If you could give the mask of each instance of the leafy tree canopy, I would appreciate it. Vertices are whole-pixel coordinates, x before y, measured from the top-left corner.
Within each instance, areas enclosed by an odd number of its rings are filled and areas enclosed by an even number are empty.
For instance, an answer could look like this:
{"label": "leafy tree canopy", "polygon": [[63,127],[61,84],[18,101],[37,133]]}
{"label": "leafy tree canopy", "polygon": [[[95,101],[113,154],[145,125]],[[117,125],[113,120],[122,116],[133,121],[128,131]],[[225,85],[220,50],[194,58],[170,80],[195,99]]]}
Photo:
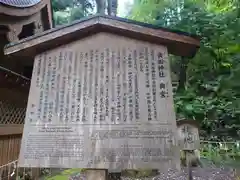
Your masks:
{"label": "leafy tree canopy", "polygon": [[106,10],[109,15],[113,12],[112,6],[112,2],[113,4],[117,4],[117,0],[52,0],[52,4],[53,10],[54,15],[55,25],[59,25],[69,23],[75,20],[81,19],[82,17],[90,15],[94,12],[105,14]]}

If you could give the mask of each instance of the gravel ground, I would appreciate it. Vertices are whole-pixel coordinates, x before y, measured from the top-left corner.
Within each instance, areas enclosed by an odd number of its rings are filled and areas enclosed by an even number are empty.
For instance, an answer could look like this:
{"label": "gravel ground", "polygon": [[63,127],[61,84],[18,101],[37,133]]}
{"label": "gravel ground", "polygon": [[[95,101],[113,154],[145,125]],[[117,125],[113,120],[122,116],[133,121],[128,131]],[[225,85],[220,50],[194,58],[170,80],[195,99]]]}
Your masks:
{"label": "gravel ground", "polygon": [[[213,168],[193,168],[192,172],[193,178],[192,180],[236,180],[236,177],[233,175],[235,174],[233,170],[229,169]],[[154,177],[148,178],[137,178],[121,177],[121,180],[188,180],[187,177],[187,169],[185,168],[186,169],[182,169],[182,171],[172,170],[170,170],[166,173],[162,173],[159,175]],[[78,174],[70,177],[69,180],[87,180],[86,176],[84,174],[80,173]],[[119,180],[119,178],[110,178],[110,180]]]}
{"label": "gravel ground", "polygon": [[[193,180],[236,180],[236,178],[234,175],[234,171],[229,169],[211,168],[193,168],[192,175],[193,173]],[[123,180],[187,180],[187,170],[185,169],[184,168],[181,172],[174,170],[169,170],[168,173],[162,173],[159,175],[155,177],[151,178],[146,178],[136,179],[125,177],[120,178]]]}

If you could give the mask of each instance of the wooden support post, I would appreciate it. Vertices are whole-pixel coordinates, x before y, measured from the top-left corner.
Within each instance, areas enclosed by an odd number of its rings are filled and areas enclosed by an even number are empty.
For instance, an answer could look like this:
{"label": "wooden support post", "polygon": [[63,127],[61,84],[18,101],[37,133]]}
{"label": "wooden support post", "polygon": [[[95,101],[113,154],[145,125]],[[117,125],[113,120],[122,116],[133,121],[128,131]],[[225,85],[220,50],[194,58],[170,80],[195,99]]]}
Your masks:
{"label": "wooden support post", "polygon": [[187,169],[188,173],[187,180],[193,180],[192,169],[192,153],[186,150],[185,153],[186,157],[185,155],[186,159]]}
{"label": "wooden support post", "polygon": [[32,173],[32,177],[34,180],[38,180],[40,175],[40,168],[32,168],[32,172],[30,173]]}
{"label": "wooden support post", "polygon": [[104,169],[87,169],[85,172],[86,180],[108,180],[108,170]]}
{"label": "wooden support post", "polygon": [[122,173],[120,172],[111,172],[113,173],[108,173],[108,180],[121,180],[121,177]]}

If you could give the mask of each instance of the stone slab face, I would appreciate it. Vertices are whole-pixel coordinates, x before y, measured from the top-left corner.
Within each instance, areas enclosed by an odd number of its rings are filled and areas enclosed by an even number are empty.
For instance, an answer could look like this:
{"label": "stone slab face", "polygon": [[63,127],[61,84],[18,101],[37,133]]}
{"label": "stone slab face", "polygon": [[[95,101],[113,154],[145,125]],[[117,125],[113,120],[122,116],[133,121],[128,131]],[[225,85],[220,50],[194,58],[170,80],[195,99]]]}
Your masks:
{"label": "stone slab face", "polygon": [[190,124],[183,124],[179,126],[178,125],[179,142],[181,151],[182,150],[195,150],[200,148],[200,144],[199,131],[197,127]]}
{"label": "stone slab face", "polygon": [[107,169],[111,171],[120,171],[124,169],[156,169],[180,168],[179,150],[177,146],[177,131],[176,120],[173,105],[173,99],[167,48],[165,47],[106,33],[99,33],[38,55],[35,59],[24,129],[19,161],[19,167],[82,168]]}

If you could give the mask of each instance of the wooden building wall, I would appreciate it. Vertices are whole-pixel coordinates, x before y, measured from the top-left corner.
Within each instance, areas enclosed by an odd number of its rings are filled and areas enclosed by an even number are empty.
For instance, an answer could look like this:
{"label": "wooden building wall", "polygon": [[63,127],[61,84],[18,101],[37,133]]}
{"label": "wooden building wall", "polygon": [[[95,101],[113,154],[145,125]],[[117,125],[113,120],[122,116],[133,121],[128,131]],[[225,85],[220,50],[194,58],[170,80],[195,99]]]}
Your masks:
{"label": "wooden building wall", "polygon": [[0,71],[0,166],[1,166],[10,162],[18,159],[21,141],[23,127],[26,109],[27,100],[28,96],[28,92],[30,80],[24,78],[19,75],[2,68]]}
{"label": "wooden building wall", "polygon": [[[22,132],[18,134],[11,134],[11,133],[8,135],[0,135],[0,166],[4,165],[10,162],[14,161],[18,159],[20,149],[22,134]],[[3,128],[9,129],[11,129],[10,128],[6,126]]]}

